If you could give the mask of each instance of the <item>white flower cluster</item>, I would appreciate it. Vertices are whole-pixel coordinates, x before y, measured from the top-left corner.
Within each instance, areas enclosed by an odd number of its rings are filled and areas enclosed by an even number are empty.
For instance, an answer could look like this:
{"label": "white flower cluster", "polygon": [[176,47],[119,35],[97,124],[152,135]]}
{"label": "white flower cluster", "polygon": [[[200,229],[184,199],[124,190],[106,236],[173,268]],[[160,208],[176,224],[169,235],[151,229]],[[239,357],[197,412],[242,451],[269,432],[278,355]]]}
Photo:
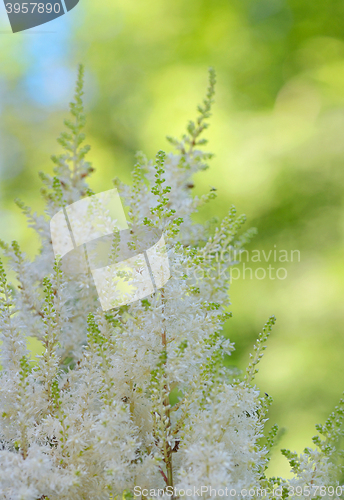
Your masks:
{"label": "white flower cluster", "polygon": [[[0,269],[1,378],[0,383],[0,498],[6,500],[67,500],[133,498],[134,489],[197,488],[206,485],[214,489],[270,488],[312,484],[337,484],[332,460],[341,431],[343,402],[319,430],[325,439],[313,438],[318,450],[306,450],[301,457],[284,450],[295,473],[295,479],[269,478],[265,474],[272,445],[277,434],[276,425],[264,439],[264,427],[270,397],[260,394],[252,382],[275,318],[270,319],[259,336],[245,378],[222,365],[224,354],[230,355],[234,347],[221,333],[225,321],[229,316],[228,279],[213,266],[218,253],[241,248],[251,233],[237,236],[245,217],[236,218],[233,207],[215,232],[192,222],[192,213],[214,197],[214,191],[200,198],[191,196],[194,173],[205,168],[209,155],[198,150],[205,141],[199,137],[207,125],[214,93],[215,75],[210,71],[210,86],[196,122],[191,122],[182,141],[170,139],[177,153],[169,155],[159,152],[154,162],[148,162],[141,153],[133,172],[132,187],[115,182],[128,213],[131,249],[138,250],[146,234],[164,233],[170,267],[171,277],[163,288],[142,300],[103,313],[91,277],[84,273],[70,275],[63,271],[62,261],[53,258],[49,221],[58,211],[92,193],[85,180],[93,168],[84,160],[89,147],[83,145],[82,68],[80,68],[75,100],[71,106],[72,120],[66,122],[68,131],[59,137],[65,153],[53,158],[56,177],[42,175],[48,218],[32,215],[27,207],[18,202],[42,240],[42,250],[33,263],[28,261],[16,242],[1,245],[17,277],[18,286],[9,285],[2,263]],[[37,363],[32,362],[26,344],[26,336],[35,336],[45,347]],[[114,231],[112,250],[114,257],[120,245],[118,234]],[[220,263],[224,271],[232,263],[226,260]]]}

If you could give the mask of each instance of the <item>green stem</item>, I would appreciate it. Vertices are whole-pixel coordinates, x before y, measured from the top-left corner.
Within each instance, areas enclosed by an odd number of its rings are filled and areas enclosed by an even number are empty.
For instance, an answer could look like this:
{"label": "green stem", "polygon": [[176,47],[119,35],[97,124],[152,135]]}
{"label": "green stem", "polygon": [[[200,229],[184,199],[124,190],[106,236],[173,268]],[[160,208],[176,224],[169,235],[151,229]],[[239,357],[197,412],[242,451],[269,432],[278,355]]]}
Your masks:
{"label": "green stem", "polygon": [[[167,473],[167,486],[173,486],[172,456],[172,450],[171,446],[168,441],[168,436],[170,432],[171,425],[170,412],[170,406],[168,390],[166,384],[164,388],[166,395],[164,402],[164,406],[166,407],[165,413],[167,418],[166,431],[166,440],[164,444],[165,454],[165,462]],[[162,323],[163,323],[162,330],[162,342],[163,348],[167,353],[167,337],[163,318]],[[161,297],[162,303],[164,306],[164,294],[162,288]],[[162,307],[162,315],[164,312],[164,307]],[[167,359],[165,363],[166,366]]]}

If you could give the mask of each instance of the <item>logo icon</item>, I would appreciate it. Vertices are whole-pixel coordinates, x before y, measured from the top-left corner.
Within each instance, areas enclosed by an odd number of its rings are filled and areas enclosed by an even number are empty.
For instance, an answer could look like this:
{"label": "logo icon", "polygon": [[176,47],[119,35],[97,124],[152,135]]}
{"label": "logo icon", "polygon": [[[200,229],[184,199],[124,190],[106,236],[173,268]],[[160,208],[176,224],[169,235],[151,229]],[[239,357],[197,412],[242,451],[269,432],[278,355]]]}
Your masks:
{"label": "logo icon", "polygon": [[153,229],[143,226],[133,230],[129,230],[122,204],[117,189],[114,189],[82,199],[62,209],[53,216],[50,223],[52,241],[55,257],[63,258],[62,263],[63,269],[67,274],[91,272],[97,291],[103,311],[131,303],[148,296],[164,286],[170,276],[169,263],[164,238],[162,234]]}
{"label": "logo icon", "polygon": [[4,0],[5,7],[7,12],[13,33],[20,32],[51,21],[63,15],[75,7],[79,2],[79,0],[42,0],[37,2],[33,2],[13,0]]}

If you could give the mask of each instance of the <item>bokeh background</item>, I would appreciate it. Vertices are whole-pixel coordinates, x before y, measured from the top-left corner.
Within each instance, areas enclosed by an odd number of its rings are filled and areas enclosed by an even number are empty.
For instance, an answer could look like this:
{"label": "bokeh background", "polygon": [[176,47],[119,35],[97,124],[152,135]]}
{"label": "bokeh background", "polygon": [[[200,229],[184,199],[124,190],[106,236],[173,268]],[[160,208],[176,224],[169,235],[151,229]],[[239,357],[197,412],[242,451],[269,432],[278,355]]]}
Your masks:
{"label": "bokeh background", "polygon": [[[17,196],[41,213],[44,207],[39,195],[38,171],[51,171],[50,155],[60,152],[54,139],[59,135],[73,91],[77,65],[81,61],[86,67],[86,97],[88,142],[92,147],[90,157],[96,170],[90,185],[96,192],[111,188],[115,175],[129,181],[135,152],[142,149],[150,158],[160,149],[171,150],[164,136],[182,134],[188,120],[194,118],[197,104],[202,100],[207,84],[207,67],[215,66],[218,77],[216,103],[208,134],[208,149],[215,153],[210,169],[196,178],[196,192],[207,192],[210,186],[216,186],[218,197],[199,217],[224,216],[232,203],[248,217],[247,227],[257,227],[258,234],[248,247],[251,252],[258,249],[269,255],[270,250],[300,250],[300,262],[274,262],[273,252],[267,262],[245,264],[253,268],[284,267],[287,271],[286,279],[240,279],[233,281],[231,295],[233,316],[225,330],[238,348],[230,363],[244,368],[257,334],[268,317],[273,313],[278,317],[257,380],[258,386],[274,398],[269,424],[276,422],[287,430],[279,445],[300,451],[311,443],[315,423],[324,421],[344,390],[343,360],[344,356],[344,254],[344,2],[340,0],[189,0],[102,1],[80,0],[79,5],[68,14],[46,25],[15,35],[11,33],[4,6],[0,4],[0,237],[5,240],[17,239],[29,255],[34,255],[38,244],[12,200]],[[288,474],[288,462],[276,451],[271,466],[271,474]]]}

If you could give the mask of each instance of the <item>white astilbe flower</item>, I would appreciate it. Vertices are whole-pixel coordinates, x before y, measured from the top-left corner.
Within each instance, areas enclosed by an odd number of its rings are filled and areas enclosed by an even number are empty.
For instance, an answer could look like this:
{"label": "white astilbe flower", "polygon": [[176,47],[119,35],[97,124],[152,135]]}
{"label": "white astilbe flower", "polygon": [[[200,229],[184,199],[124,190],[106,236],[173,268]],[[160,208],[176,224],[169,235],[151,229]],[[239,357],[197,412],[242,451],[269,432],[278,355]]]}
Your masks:
{"label": "white astilbe flower", "polygon": [[[42,241],[41,250],[33,262],[29,262],[16,241],[10,245],[0,240],[0,245],[17,279],[17,286],[10,285],[0,260],[0,327],[1,353],[0,394],[0,500],[110,500],[138,496],[136,487],[149,491],[142,497],[149,498],[171,486],[182,490],[209,487],[202,497],[214,497],[227,487],[240,498],[242,489],[265,489],[267,498],[273,498],[272,488],[280,487],[285,497],[299,486],[338,484],[337,447],[342,434],[343,400],[323,426],[318,426],[319,436],[313,438],[316,448],[300,455],[284,450],[294,474],[293,479],[267,478],[266,471],[278,427],[274,425],[264,438],[264,429],[270,398],[260,394],[253,383],[266,341],[275,319],[271,317],[259,335],[245,377],[224,366],[223,357],[232,353],[234,346],[222,333],[224,324],[229,317],[229,269],[254,230],[239,235],[245,216],[237,217],[233,206],[215,231],[211,231],[212,224],[194,224],[192,214],[216,196],[213,190],[199,198],[192,196],[193,175],[205,169],[211,155],[198,149],[207,142],[199,137],[207,125],[214,93],[215,73],[210,70],[210,86],[196,122],[190,122],[182,140],[169,139],[177,151],[167,155],[160,150],[153,162],[138,153],[131,187],[114,181],[122,200],[127,207],[127,229],[120,232],[110,226],[113,222],[85,181],[93,169],[84,159],[89,147],[83,145],[85,119],[82,102],[83,71],[80,67],[75,99],[71,106],[72,119],[66,121],[67,131],[58,139],[65,152],[54,159],[54,177],[41,174],[47,217],[34,215],[21,201],[17,202]],[[107,248],[100,269],[140,255],[134,277],[143,287],[144,252],[155,258],[150,264],[152,276],[171,275],[164,285],[142,299],[103,312],[92,275],[78,266],[81,255],[88,265],[93,253],[71,252],[70,260],[54,256],[49,224],[52,217],[66,213],[69,206],[80,200],[88,200],[93,199],[87,221],[91,225],[83,234],[83,220],[75,220],[76,233],[83,239],[105,232]],[[43,354],[33,361],[26,346],[27,336],[32,336],[42,343]],[[159,252],[150,248],[164,240],[168,259],[159,267]],[[103,280],[100,292],[111,295],[113,285],[110,271]],[[124,264],[120,270],[124,285],[130,288],[129,273]]]}
{"label": "white astilbe flower", "polygon": [[265,451],[257,446],[257,441],[262,435],[263,426],[258,415],[258,393],[241,385],[228,385],[223,383],[216,386],[205,400],[202,409],[189,420],[181,448],[181,462],[186,464],[179,469],[177,488],[182,489],[197,487],[208,485],[217,490],[229,487],[239,492],[243,488],[258,487],[257,465],[264,461]]}
{"label": "white astilbe flower", "polygon": [[69,471],[57,470],[49,456],[38,445],[32,444],[25,459],[18,453],[12,453],[8,451],[0,451],[0,470],[1,498],[5,500],[37,500],[41,495],[42,490],[46,492],[46,496],[59,494],[59,498],[63,498],[63,491],[68,489],[74,480],[73,476]]}

